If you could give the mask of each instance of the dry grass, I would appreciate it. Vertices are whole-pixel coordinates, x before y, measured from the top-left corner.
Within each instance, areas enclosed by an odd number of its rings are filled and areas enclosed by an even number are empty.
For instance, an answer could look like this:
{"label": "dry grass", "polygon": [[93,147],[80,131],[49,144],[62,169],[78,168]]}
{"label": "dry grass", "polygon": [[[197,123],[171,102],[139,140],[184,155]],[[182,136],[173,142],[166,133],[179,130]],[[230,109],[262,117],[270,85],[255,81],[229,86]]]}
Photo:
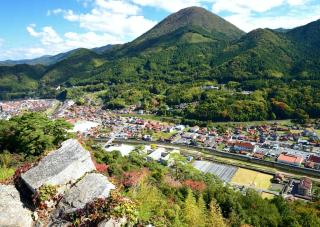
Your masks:
{"label": "dry grass", "polygon": [[231,183],[234,183],[240,185],[248,186],[250,187],[254,187],[258,189],[263,189],[268,190],[271,185],[271,183],[272,175],[270,175],[251,170],[245,169],[240,167],[233,177],[231,181]]}

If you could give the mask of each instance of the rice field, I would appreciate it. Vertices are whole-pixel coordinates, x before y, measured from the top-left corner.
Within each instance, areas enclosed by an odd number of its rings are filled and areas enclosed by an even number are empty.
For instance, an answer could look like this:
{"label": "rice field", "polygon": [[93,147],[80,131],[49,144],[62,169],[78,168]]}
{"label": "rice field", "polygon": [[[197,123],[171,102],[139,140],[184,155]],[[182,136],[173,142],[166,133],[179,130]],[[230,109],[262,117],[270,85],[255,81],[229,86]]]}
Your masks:
{"label": "rice field", "polygon": [[223,181],[228,182],[232,179],[235,173],[237,172],[238,168],[239,167],[230,166],[207,161],[195,161],[194,163],[193,161],[193,166],[197,169],[203,172],[207,173],[211,173],[215,175]]}
{"label": "rice field", "polygon": [[271,184],[272,175],[262,173],[255,171],[242,168],[239,168],[234,175],[231,180],[231,183],[242,185],[249,187],[253,187],[258,189],[267,190],[270,188]]}

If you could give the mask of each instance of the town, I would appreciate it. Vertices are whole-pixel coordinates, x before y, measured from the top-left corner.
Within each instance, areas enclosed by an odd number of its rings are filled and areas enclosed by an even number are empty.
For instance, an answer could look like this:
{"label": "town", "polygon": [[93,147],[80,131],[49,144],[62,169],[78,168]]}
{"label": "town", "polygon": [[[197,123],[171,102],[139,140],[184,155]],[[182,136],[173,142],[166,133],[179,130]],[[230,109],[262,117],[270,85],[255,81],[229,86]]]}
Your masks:
{"label": "town", "polygon": [[[122,149],[116,143],[125,144],[132,141],[148,144],[158,144],[176,146],[176,149],[168,149],[181,152],[184,146],[189,149],[205,150],[213,155],[244,160],[253,160],[262,166],[269,163],[303,174],[310,170],[313,176],[320,175],[320,124],[316,123],[310,124],[303,127],[297,124],[286,124],[275,122],[247,125],[239,123],[233,126],[217,127],[204,127],[175,124],[146,118],[142,111],[134,111],[134,109],[118,111],[105,110],[97,106],[78,105],[71,100],[57,105],[55,100],[20,100],[0,103],[2,118],[6,119],[25,111],[43,111],[50,113],[50,117],[54,119],[62,118],[74,125],[73,132],[77,133],[79,137],[90,138],[101,143],[107,151]],[[239,171],[246,171],[243,173],[248,179],[234,180],[233,186],[241,190],[252,187],[266,194],[283,194],[301,199],[311,200],[313,195],[312,180],[308,177],[304,177],[298,180],[280,172],[271,176],[264,173],[257,173],[243,168],[211,162],[198,157],[193,165],[201,171],[213,173],[228,183],[232,183],[231,179],[235,178]],[[149,151],[150,157],[161,162],[165,156],[168,161],[168,151],[159,148]],[[267,186],[259,185],[253,181],[260,177],[273,183]],[[191,161],[198,155],[185,154]],[[131,145],[131,150],[135,149]],[[127,149],[124,154],[128,153]]]}

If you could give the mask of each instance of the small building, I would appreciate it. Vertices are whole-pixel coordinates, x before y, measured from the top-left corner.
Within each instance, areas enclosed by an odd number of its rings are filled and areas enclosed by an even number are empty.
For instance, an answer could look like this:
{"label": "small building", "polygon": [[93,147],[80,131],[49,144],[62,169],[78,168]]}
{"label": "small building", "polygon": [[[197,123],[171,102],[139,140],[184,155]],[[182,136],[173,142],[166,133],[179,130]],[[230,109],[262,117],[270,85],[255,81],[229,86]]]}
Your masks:
{"label": "small building", "polygon": [[232,150],[238,153],[241,152],[247,152],[251,153],[255,152],[256,148],[256,146],[251,143],[247,142],[236,142],[235,144],[234,142],[233,148]]}
{"label": "small building", "polygon": [[264,155],[265,157],[264,153],[260,152],[255,152],[252,156],[255,158],[260,159],[264,159]]}
{"label": "small building", "polygon": [[284,175],[280,173],[276,173],[273,178],[272,180],[274,183],[278,183],[279,184],[283,183],[284,179],[285,179]]}
{"label": "small building", "polygon": [[147,141],[151,141],[152,140],[152,136],[150,135],[144,135],[143,138],[143,140]]}
{"label": "small building", "polygon": [[198,126],[193,126],[195,127],[191,127],[189,130],[190,132],[195,133],[199,131],[200,129],[200,127]]}
{"label": "small building", "polygon": [[310,178],[304,177],[303,178],[302,177],[298,186],[298,192],[300,195],[307,196],[311,196],[312,194],[312,180]]}
{"label": "small building", "polygon": [[174,128],[178,131],[183,131],[185,128],[185,126],[183,125],[178,125]]}
{"label": "small building", "polygon": [[314,155],[310,155],[305,164],[305,167],[312,168],[320,170],[320,156]]}
{"label": "small building", "polygon": [[288,154],[283,153],[278,156],[277,161],[281,163],[293,165],[298,166],[300,166],[304,159],[303,158],[303,157],[297,155],[289,154]]}

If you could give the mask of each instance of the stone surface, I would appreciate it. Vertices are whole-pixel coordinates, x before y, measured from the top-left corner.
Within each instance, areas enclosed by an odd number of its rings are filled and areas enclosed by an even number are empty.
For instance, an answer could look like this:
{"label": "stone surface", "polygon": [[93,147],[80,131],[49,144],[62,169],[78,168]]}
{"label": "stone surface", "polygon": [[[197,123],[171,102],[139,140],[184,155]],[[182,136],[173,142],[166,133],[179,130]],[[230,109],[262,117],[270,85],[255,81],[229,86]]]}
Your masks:
{"label": "stone surface", "polygon": [[0,185],[0,226],[11,227],[29,227],[33,226],[32,212],[28,209],[24,207],[23,203],[21,202],[19,193],[13,185]]}
{"label": "stone surface", "polygon": [[50,185],[58,185],[63,186],[69,183],[74,183],[78,179],[88,172],[95,170],[95,166],[91,159],[90,153],[84,149],[78,141],[74,139],[70,139],[64,142],[63,142],[61,147],[57,150],[51,152],[39,162],[37,166],[34,167],[25,173],[21,177],[25,183],[33,192],[40,187],[45,184]]}
{"label": "stone surface", "polygon": [[65,192],[63,199],[59,202],[59,208],[65,213],[69,213],[82,208],[88,203],[92,201],[97,198],[106,198],[110,195],[110,190],[114,189],[115,187],[108,179],[107,177],[101,174],[95,173],[89,173],[82,179],[78,182],[71,188]]}
{"label": "stone surface", "polygon": [[103,221],[98,224],[98,227],[119,227],[124,226],[127,222],[125,218],[123,218],[116,220],[117,219],[113,219],[105,220]]}

